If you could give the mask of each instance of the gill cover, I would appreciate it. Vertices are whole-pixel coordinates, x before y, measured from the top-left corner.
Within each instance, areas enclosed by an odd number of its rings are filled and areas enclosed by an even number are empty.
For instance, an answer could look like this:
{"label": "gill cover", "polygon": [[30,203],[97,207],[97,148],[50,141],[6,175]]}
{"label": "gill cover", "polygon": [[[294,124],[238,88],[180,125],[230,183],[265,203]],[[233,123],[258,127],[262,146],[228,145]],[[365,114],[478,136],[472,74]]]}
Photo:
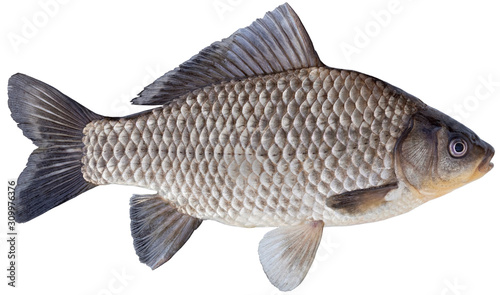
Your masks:
{"label": "gill cover", "polygon": [[438,130],[442,128],[418,112],[410,122],[408,128],[403,134],[397,147],[397,161],[400,170],[403,174],[408,182],[416,189],[420,189],[428,175],[432,171],[434,162],[434,156],[437,152],[437,146],[436,142]]}

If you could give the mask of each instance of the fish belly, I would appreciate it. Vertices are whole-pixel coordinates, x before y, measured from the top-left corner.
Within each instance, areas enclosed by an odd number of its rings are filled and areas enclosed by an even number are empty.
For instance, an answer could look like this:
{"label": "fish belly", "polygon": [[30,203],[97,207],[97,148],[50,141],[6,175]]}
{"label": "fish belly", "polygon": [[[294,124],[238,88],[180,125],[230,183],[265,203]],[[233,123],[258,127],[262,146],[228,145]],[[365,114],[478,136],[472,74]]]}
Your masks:
{"label": "fish belly", "polygon": [[393,149],[418,105],[418,101],[389,84],[358,72],[314,67],[213,85],[192,92],[162,107],[120,119],[106,119],[91,121],[84,130],[83,174],[86,180],[96,184],[123,184],[139,186],[155,190],[181,212],[202,219],[210,219],[237,226],[274,226],[299,224],[309,220],[323,220],[326,225],[352,224],[386,218],[404,209],[387,208],[365,213],[361,216],[333,210],[325,205],[326,197],[340,193],[379,186],[398,181],[395,173]]}

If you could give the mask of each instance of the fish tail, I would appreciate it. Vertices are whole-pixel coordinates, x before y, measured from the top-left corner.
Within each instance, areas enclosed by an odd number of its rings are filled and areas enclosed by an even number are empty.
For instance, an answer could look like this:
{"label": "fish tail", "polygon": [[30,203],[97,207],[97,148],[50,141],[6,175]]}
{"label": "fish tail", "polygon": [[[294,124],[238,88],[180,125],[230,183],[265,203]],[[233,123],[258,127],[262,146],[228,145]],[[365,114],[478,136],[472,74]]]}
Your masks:
{"label": "fish tail", "polygon": [[15,74],[9,79],[8,90],[8,103],[12,116],[25,136],[32,140],[38,148],[33,151],[28,160],[27,166],[19,176],[14,199],[15,217],[16,222],[26,222],[96,186],[83,178],[82,169],[83,144],[82,140],[84,127],[91,121],[103,118],[89,110],[51,86],[23,74]]}

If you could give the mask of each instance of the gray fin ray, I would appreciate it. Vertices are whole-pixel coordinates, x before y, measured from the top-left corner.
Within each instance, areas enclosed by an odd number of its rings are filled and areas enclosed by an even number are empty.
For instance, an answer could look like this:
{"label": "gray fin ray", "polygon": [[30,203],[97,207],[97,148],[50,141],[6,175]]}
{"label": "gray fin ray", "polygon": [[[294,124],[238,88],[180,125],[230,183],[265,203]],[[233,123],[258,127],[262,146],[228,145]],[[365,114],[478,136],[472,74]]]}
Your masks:
{"label": "gray fin ray", "polygon": [[182,95],[199,88],[231,80],[237,80],[258,75],[271,74],[296,69],[318,66],[323,66],[304,27],[299,18],[290,6],[286,3],[265,15],[262,19],[258,19],[249,26],[238,30],[229,37],[221,41],[215,42],[173,70],[168,72],[148,86],[132,101],[133,104],[146,105],[160,105],[168,103]]}
{"label": "gray fin ray", "polygon": [[155,269],[170,259],[185,243],[199,226],[203,220],[201,220],[179,212],[159,195],[134,195],[130,201],[131,230],[134,241],[134,248],[141,261],[153,269]]}
{"label": "gray fin ray", "polygon": [[266,234],[259,244],[259,258],[265,273],[272,284],[277,287],[280,291],[290,291],[297,287],[303,280],[312,264],[321,239],[324,225],[323,221],[310,221],[300,225],[280,227],[271,231]]}
{"label": "gray fin ray", "polygon": [[22,74],[15,74],[9,79],[8,92],[9,99],[8,103],[12,116],[25,136],[32,140],[37,147],[30,156],[26,167],[19,176],[15,194],[15,218],[17,222],[26,222],[96,186],[86,181],[81,173],[83,150],[83,129],[90,121],[104,118],[89,110],[51,86],[38,80]]}
{"label": "gray fin ray", "polygon": [[371,207],[385,202],[384,198],[392,189],[397,189],[398,185],[397,183],[390,183],[388,184],[371,188],[352,191],[347,192],[340,194],[327,197],[326,201],[326,205],[331,208],[336,209],[343,209],[351,213],[359,211],[363,211]]}

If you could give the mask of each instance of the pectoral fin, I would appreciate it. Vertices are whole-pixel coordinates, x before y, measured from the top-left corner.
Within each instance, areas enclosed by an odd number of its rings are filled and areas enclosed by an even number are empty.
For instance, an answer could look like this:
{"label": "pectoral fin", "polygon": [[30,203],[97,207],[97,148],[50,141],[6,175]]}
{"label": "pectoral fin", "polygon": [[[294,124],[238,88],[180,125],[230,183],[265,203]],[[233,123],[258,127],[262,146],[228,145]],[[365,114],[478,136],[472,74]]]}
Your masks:
{"label": "pectoral fin", "polygon": [[267,233],[261,241],[259,245],[259,255],[260,261],[267,276],[272,284],[282,291],[290,291],[297,287],[305,277],[313,261],[321,239],[324,224],[323,221],[312,221],[301,225],[278,228]]}
{"label": "pectoral fin", "polygon": [[134,195],[131,199],[130,203],[131,227],[135,250],[141,261],[154,269],[160,266],[167,261],[180,249],[202,222],[201,220],[179,212],[162,198],[160,195]]}
{"label": "pectoral fin", "polygon": [[336,195],[331,196],[326,199],[326,205],[331,208],[336,209],[344,209],[351,213],[358,211],[363,211],[375,206],[379,205],[385,202],[384,197],[392,190],[398,187],[397,183],[389,183],[389,184],[381,186],[366,189],[351,191]]}

